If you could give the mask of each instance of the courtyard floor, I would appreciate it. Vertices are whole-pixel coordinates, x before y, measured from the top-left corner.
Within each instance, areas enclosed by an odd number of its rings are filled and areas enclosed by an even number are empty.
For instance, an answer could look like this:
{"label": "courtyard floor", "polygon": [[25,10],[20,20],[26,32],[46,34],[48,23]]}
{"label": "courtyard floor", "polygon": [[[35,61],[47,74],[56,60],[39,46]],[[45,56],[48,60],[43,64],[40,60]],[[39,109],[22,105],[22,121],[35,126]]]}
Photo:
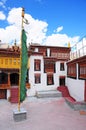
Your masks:
{"label": "courtyard floor", "polygon": [[79,111],[75,111],[67,105],[63,97],[55,98],[44,98],[40,99],[35,97],[28,97],[21,105],[21,107],[25,108],[27,111],[27,119],[19,122],[15,122],[13,118],[13,110],[17,108],[18,106],[18,104],[12,104],[6,100],[0,100],[0,130],[85,130],[86,128],[86,115],[80,115]]}

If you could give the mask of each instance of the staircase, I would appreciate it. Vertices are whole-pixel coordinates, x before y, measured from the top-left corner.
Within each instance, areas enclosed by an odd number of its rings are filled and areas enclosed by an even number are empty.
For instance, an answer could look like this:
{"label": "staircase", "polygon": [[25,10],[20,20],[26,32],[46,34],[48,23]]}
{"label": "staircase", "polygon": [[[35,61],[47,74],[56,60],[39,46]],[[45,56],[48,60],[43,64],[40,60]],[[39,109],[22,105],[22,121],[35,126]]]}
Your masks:
{"label": "staircase", "polygon": [[80,102],[75,100],[70,94],[68,90],[67,86],[60,86],[56,89],[61,92],[62,92],[62,96],[66,99],[65,100],[69,106],[75,110],[85,110],[86,112],[86,102]]}
{"label": "staircase", "polygon": [[61,92],[62,92],[62,96],[65,97],[70,97],[70,94],[68,90],[67,86],[60,86],[56,89]]}
{"label": "staircase", "polygon": [[62,97],[62,96],[61,92],[60,92],[56,90],[42,90],[40,91],[36,91],[36,97],[39,98],[49,98],[54,97],[52,98],[57,97]]}
{"label": "staircase", "polygon": [[11,92],[10,102],[13,103],[18,103],[18,89],[19,91],[18,86],[12,86],[11,89],[10,93]]}

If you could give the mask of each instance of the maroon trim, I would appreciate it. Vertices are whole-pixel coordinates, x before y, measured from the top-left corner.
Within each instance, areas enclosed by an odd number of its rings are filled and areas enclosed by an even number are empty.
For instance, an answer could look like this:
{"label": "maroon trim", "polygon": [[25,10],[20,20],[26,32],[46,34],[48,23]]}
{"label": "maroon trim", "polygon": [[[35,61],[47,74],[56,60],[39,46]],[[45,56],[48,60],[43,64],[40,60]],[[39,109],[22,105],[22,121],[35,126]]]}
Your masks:
{"label": "maroon trim", "polygon": [[4,72],[8,72],[12,73],[19,72],[19,69],[11,69],[3,68],[1,69],[0,70],[0,71]]}
{"label": "maroon trim", "polygon": [[63,77],[63,79],[67,76],[60,76],[58,77],[62,79]]}
{"label": "maroon trim", "polygon": [[40,48],[44,48],[42,49],[46,48],[44,49],[49,48],[51,48],[57,50],[58,48],[58,50],[62,49],[67,51],[68,49],[70,52],[70,48],[69,47],[65,47],[53,46],[49,46],[37,45],[30,45],[30,49],[33,49],[37,47]]}
{"label": "maroon trim", "polygon": [[32,55],[43,55],[43,53],[37,52],[32,52]]}
{"label": "maroon trim", "polygon": [[68,64],[79,63],[83,63],[81,62],[86,63],[86,55],[84,56],[83,56],[79,58],[73,59],[75,60],[69,61],[67,62],[67,66]]}

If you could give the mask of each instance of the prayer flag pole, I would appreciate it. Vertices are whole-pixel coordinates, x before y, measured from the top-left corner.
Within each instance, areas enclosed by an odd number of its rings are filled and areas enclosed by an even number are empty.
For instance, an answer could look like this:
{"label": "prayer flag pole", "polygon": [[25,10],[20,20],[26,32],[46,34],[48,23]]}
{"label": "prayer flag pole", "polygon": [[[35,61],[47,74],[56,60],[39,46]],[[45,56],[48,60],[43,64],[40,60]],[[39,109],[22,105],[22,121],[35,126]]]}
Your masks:
{"label": "prayer flag pole", "polygon": [[26,42],[27,37],[23,26],[24,20],[24,8],[22,8],[22,17],[21,32],[21,38],[20,53],[20,61],[19,76],[19,83],[18,98],[18,108],[13,111],[13,117],[15,121],[21,121],[26,119],[27,117],[27,112],[24,108],[20,108],[21,101],[22,103],[25,99],[26,95],[26,78],[27,66],[28,56]]}
{"label": "prayer flag pole", "polygon": [[22,49],[21,51],[22,47],[22,33],[23,25],[24,21],[23,23],[24,15],[24,8],[22,8],[22,12],[21,17],[22,17],[21,30],[21,35],[20,48],[20,64],[19,77],[19,85],[18,98],[18,111],[20,111],[20,84],[21,80],[20,82],[21,78],[21,57]]}

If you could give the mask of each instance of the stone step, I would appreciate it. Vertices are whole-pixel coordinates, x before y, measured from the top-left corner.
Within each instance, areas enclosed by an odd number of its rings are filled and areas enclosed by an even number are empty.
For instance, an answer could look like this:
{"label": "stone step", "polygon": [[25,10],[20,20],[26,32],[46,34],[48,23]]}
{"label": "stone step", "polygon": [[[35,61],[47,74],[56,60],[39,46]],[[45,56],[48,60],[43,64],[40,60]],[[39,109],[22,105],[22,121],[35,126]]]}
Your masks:
{"label": "stone step", "polygon": [[69,106],[75,110],[86,110],[86,102],[73,101],[69,100],[68,101],[68,97],[64,99],[66,100],[66,101]]}
{"label": "stone step", "polygon": [[36,93],[36,97],[40,98],[53,97],[62,97],[62,96],[61,92],[60,92],[56,90],[44,90],[42,91],[37,91]]}

